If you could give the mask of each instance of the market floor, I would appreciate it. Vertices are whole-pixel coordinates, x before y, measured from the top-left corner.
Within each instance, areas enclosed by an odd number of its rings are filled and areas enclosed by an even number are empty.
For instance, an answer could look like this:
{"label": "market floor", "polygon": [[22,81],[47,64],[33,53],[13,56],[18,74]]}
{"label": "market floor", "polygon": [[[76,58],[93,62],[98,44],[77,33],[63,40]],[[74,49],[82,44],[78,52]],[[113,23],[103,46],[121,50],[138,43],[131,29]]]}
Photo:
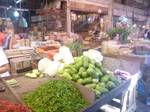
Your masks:
{"label": "market floor", "polygon": [[150,112],[150,106],[147,106],[141,102],[137,100],[137,108],[136,112]]}

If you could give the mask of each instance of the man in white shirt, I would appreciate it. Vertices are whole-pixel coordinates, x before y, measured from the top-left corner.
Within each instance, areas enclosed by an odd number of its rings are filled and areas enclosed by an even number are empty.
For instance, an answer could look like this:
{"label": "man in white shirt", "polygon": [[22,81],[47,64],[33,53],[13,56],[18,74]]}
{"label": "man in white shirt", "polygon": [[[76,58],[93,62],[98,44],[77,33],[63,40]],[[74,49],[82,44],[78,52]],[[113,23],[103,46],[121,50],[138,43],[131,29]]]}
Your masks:
{"label": "man in white shirt", "polygon": [[2,48],[0,46],[0,77],[5,77],[10,76],[9,72],[10,68],[8,60]]}

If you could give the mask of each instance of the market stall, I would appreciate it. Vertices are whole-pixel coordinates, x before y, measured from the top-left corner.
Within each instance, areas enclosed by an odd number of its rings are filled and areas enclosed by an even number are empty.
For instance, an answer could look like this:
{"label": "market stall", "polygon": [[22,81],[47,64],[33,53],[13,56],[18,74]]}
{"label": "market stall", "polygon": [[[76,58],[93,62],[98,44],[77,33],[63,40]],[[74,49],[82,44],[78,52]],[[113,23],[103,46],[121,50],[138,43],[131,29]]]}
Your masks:
{"label": "market stall", "polygon": [[[13,110],[12,112],[78,112],[127,112],[136,112],[136,106],[137,90],[138,80],[142,77],[143,73],[140,72],[140,69],[149,73],[147,65],[149,61],[150,42],[148,36],[150,27],[146,26],[142,28],[142,27],[130,22],[131,19],[124,16],[120,16],[124,8],[119,7],[122,11],[117,14],[117,4],[115,4],[113,0],[104,1],[106,0],[50,0],[52,1],[44,0],[38,0],[37,5],[34,1],[29,8],[30,20],[27,22],[25,18],[25,9],[21,10],[21,6],[25,8],[28,3],[24,0],[15,1],[15,6],[6,8],[8,10],[12,9],[20,11],[17,19],[20,23],[22,28],[22,32],[18,32],[13,26],[14,22],[9,19],[0,19],[0,27],[5,26],[7,30],[0,32],[0,40],[5,53],[4,58],[6,59],[6,63],[1,66],[8,71],[10,70],[11,76],[0,78],[0,112],[5,112],[1,109],[7,108],[11,112],[11,108],[16,109],[14,105],[18,106],[25,111],[17,111]],[[113,14],[119,16],[113,25]],[[141,81],[143,85],[150,80],[147,78],[145,82]],[[14,8],[19,6],[20,9]],[[2,38],[5,34],[6,38]],[[7,11],[5,13],[7,17]],[[28,23],[30,23],[28,28]]]}
{"label": "market stall", "polygon": [[[103,68],[103,64],[101,66],[102,56],[99,51],[93,50],[86,51],[83,53],[84,55],[73,58],[72,57],[67,47],[61,47],[57,56],[58,57],[54,56],[55,61],[51,61],[47,58],[41,59],[38,64],[38,69],[35,69],[28,73],[18,76],[16,76],[5,78],[6,84],[7,82],[6,88],[7,86],[10,88],[12,94],[16,96],[17,100],[24,102],[32,109],[37,109],[40,105],[42,106],[40,102],[39,101],[39,106],[35,107],[30,102],[34,101],[34,99],[30,99],[33,97],[28,97],[28,93],[30,96],[30,92],[35,92],[35,98],[37,94],[38,95],[36,92],[41,91],[44,96],[48,91],[46,90],[40,90],[40,88],[42,89],[42,85],[45,88],[47,84],[49,84],[56,80],[60,83],[62,82],[60,81],[69,81],[69,85],[75,84],[75,86],[80,92],[85,100],[86,101],[88,101],[88,105],[87,105],[85,110],[85,107],[80,109],[84,112],[96,112],[107,108],[102,106],[109,104],[113,101],[114,98],[117,98],[121,96],[119,99],[122,106],[118,107],[122,112],[125,112],[132,107],[132,109],[135,109],[136,105],[135,104],[136,93],[135,89],[137,81],[140,75],[139,73],[132,76],[132,77],[128,74],[122,71],[115,71],[114,74],[110,71],[106,71],[107,67]],[[68,52],[68,56],[67,59],[62,55],[66,55],[62,52]],[[47,86],[48,88],[51,87],[53,88],[53,86]],[[58,66],[60,62],[62,66]],[[49,99],[47,98],[46,97],[45,102]],[[6,97],[7,101],[8,100],[10,99]],[[117,79],[120,77],[122,79]],[[125,106],[130,105],[130,107]],[[132,95],[132,99],[130,99],[131,97]],[[96,54],[97,52],[97,55],[93,55]],[[59,98],[63,98],[63,95],[62,97]],[[58,61],[61,60],[61,62]],[[50,92],[49,95],[51,95]],[[123,79],[125,80],[120,80]],[[60,85],[59,88],[61,87]],[[61,101],[56,101],[59,102]],[[41,109],[43,108],[38,108]]]}
{"label": "market stall", "polygon": [[[37,79],[35,80],[27,78],[23,76],[18,77],[14,78],[17,82],[18,82],[19,86],[13,87],[12,91],[13,91],[14,94],[15,92],[15,96],[17,92],[17,98],[16,98],[17,100],[21,98],[18,96],[23,96],[23,94],[24,94],[35,89],[36,88],[47,80],[49,79],[47,78]],[[100,107],[108,103],[114,98],[122,93],[122,91],[126,91],[126,90],[129,86],[130,85],[130,81],[126,81],[128,82],[125,82],[115,89],[108,94],[97,100],[97,101],[84,111],[85,112],[97,112],[95,111],[99,110]],[[9,99],[10,98],[6,99],[9,100]],[[33,85],[34,82],[34,87]]]}
{"label": "market stall", "polygon": [[[137,80],[139,76],[139,74],[135,74],[135,76],[133,76],[134,84],[131,80],[126,81],[113,90],[106,94],[102,97],[93,102],[94,101],[92,101],[93,97],[89,91],[89,90],[85,93],[89,95],[85,97],[89,98],[88,99],[94,103],[92,105],[88,106],[88,108],[83,111],[86,112],[97,112],[100,108],[101,107],[106,104],[109,104],[112,100],[113,99],[118,96],[122,94],[122,98],[121,101],[125,101],[120,104],[121,105],[120,109],[125,109],[126,111],[132,107],[132,109],[135,109],[136,105],[135,104],[135,96],[134,97],[132,92],[132,100],[130,99],[132,101],[127,101],[130,102],[130,106],[131,107],[127,108],[124,106],[129,105],[125,100],[129,100],[129,96],[125,96],[125,93],[131,95],[131,92],[130,94],[128,93],[132,91],[133,87],[136,85],[136,81],[134,80]],[[17,82],[17,86],[16,84],[13,88],[11,85],[8,85],[5,87],[9,86],[9,87],[11,91],[10,93],[15,96],[15,100],[12,101],[18,100],[22,103],[21,99],[20,98],[26,93],[30,91],[32,91],[39,86],[45,82],[49,79],[48,77],[37,79],[30,79],[23,76],[19,76],[19,77],[14,78]],[[11,100],[7,97],[6,97],[2,95],[6,92],[2,93],[1,92],[2,97],[6,100]],[[86,89],[81,89],[85,91]],[[124,111],[122,110],[122,112],[126,112]],[[131,83],[131,81],[132,82],[132,86]],[[7,82],[8,78],[6,81]],[[34,82],[34,86],[33,84]],[[135,92],[134,94],[135,95]]]}

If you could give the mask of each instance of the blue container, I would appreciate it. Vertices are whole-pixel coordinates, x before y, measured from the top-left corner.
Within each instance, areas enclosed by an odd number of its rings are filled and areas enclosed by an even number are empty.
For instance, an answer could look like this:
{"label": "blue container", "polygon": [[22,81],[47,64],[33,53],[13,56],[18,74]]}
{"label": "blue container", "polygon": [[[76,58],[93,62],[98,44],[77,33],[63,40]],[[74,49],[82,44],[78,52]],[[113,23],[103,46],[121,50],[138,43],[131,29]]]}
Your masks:
{"label": "blue container", "polygon": [[138,95],[141,95],[139,96],[144,97],[146,95],[145,88],[145,84],[143,80],[141,78],[138,82],[137,91],[138,89]]}

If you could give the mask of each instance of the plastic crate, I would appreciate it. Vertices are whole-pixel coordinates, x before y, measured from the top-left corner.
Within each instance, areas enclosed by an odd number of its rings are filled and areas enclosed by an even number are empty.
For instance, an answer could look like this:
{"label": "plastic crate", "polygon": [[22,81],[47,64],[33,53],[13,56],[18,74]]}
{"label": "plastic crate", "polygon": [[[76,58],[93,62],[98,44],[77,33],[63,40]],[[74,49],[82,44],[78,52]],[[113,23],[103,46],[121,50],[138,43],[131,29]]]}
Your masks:
{"label": "plastic crate", "polygon": [[44,51],[39,53],[40,56],[44,58],[52,59],[54,55],[59,51],[57,50],[50,50],[48,51]]}
{"label": "plastic crate", "polygon": [[54,55],[58,52],[59,52],[59,46],[47,46],[45,47],[37,48],[36,51],[41,57],[46,58],[52,59]]}

